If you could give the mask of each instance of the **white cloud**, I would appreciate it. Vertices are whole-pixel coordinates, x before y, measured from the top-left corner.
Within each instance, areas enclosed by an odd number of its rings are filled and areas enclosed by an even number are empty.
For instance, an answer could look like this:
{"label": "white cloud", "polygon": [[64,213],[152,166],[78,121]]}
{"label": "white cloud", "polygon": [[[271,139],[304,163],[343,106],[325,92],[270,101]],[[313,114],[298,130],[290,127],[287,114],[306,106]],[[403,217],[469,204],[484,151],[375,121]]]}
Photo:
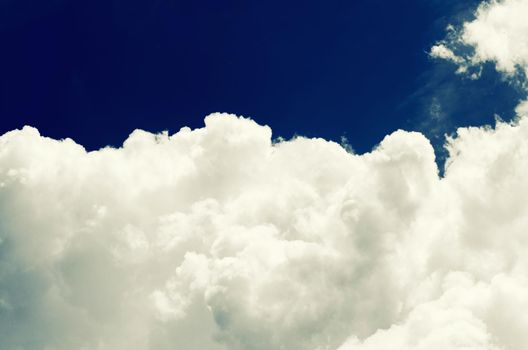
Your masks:
{"label": "white cloud", "polygon": [[444,59],[450,61],[459,65],[459,70],[458,68],[457,73],[466,73],[468,64],[465,58],[457,55],[443,43],[439,43],[431,47],[430,53],[430,57]]}
{"label": "white cloud", "polygon": [[405,350],[432,349],[519,350],[528,342],[528,289],[526,249],[528,177],[528,121],[521,118],[514,124],[498,123],[496,128],[464,128],[448,144],[450,156],[445,177],[439,179],[432,148],[422,134],[398,131],[386,137],[375,151],[362,155],[349,154],[341,145],[320,139],[299,138],[272,144],[270,128],[236,116],[215,114],[206,118],[206,127],[194,130],[185,128],[172,136],[135,131],[121,148],[88,152],[72,141],[47,139],[29,127],[0,136],[0,349],[232,349],[367,350],[393,348]]}
{"label": "white cloud", "polygon": [[528,21],[525,20],[528,13],[528,1],[524,0],[506,0],[504,1],[495,1],[482,4],[477,11],[475,20],[464,25],[462,40],[475,48],[475,52],[472,58],[473,62],[479,63],[487,61],[494,61],[498,70],[509,74],[513,74],[517,67],[525,71],[528,69]]}
{"label": "white cloud", "polygon": [[[470,66],[478,66],[486,62],[491,62],[495,64],[497,70],[508,76],[512,76],[519,72],[525,75],[528,71],[528,23],[526,19],[528,15],[528,0],[493,0],[483,2],[474,13],[475,18],[464,23],[460,29],[455,29],[452,25],[448,26],[448,35],[446,39],[433,46],[431,50],[431,56],[452,61],[459,66],[459,72],[466,72]],[[474,77],[478,76],[473,72]]]}

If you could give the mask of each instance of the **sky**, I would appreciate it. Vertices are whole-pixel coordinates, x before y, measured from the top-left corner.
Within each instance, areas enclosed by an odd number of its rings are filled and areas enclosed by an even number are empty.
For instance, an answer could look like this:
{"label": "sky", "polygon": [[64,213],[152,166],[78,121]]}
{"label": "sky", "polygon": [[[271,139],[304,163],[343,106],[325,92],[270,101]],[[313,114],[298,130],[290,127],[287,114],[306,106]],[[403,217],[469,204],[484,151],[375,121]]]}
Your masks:
{"label": "sky", "polygon": [[252,118],[259,123],[272,126],[275,137],[290,138],[295,135],[326,138],[338,141],[344,136],[358,153],[370,151],[387,134],[398,129],[423,131],[429,136],[442,157],[443,134],[454,132],[457,126],[491,124],[496,113],[508,121],[520,94],[491,69],[478,81],[452,78],[453,65],[432,60],[428,54],[431,45],[444,37],[447,24],[460,22],[469,17],[478,1],[436,1],[414,0],[402,2],[371,0],[319,2],[245,1],[204,1],[184,2],[172,0],[133,1],[3,0],[0,5],[0,37],[3,53],[0,57],[0,133],[28,125],[36,127],[45,135],[59,139],[69,137],[92,150],[108,145],[119,146],[134,129],[176,132],[182,127],[202,127],[205,115],[214,112],[227,112]]}
{"label": "sky", "polygon": [[304,3],[296,5],[248,3],[106,2],[4,0],[0,5],[1,80],[0,185],[0,349],[31,350],[388,350],[524,350],[528,341],[528,79],[528,0],[452,1]]}

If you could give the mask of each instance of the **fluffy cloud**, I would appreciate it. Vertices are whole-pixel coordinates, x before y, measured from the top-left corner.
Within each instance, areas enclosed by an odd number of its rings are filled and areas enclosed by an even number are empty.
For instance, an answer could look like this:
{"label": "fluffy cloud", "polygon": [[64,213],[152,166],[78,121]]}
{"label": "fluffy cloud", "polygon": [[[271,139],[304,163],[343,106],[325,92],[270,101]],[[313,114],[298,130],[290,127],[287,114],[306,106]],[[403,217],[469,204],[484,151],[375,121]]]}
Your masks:
{"label": "fluffy cloud", "polygon": [[172,135],[134,131],[121,147],[88,152],[71,140],[54,140],[42,136],[31,127],[0,136],[0,349],[125,349],[268,350],[272,349],[325,350],[424,349],[521,350],[528,341],[528,260],[526,256],[528,219],[528,120],[521,118],[513,124],[500,123],[494,128],[464,128],[448,141],[449,157],[445,177],[439,178],[432,147],[422,134],[398,131],[385,138],[373,152],[355,156],[336,143],[318,139],[299,138],[273,143],[270,128],[232,115],[217,114],[206,117],[204,129],[183,129]]}
{"label": "fluffy cloud", "polygon": [[497,70],[511,77],[517,73],[528,74],[528,23],[526,19],[528,15],[528,0],[493,0],[483,2],[476,11],[474,19],[463,24],[462,28],[458,29],[452,26],[448,26],[448,37],[434,46],[431,51],[431,56],[449,60],[459,65],[459,72],[466,72],[469,67],[478,66],[486,62],[494,62]]}
{"label": "fluffy cloud", "polygon": [[[216,114],[206,117],[204,129],[184,128],[172,136],[136,130],[119,149],[109,148],[88,152],[71,140],[52,140],[30,127],[0,135],[0,345],[1,349],[48,350],[91,349],[108,350],[186,349],[207,350],[385,350],[522,350],[528,342],[528,238],[528,182],[528,101],[517,106],[518,120],[489,127],[462,128],[446,142],[449,155],[444,176],[439,178],[432,147],[423,134],[398,131],[386,137],[374,151],[360,156],[331,141],[302,138],[272,143],[270,128],[233,115]],[[528,0],[503,0],[483,3],[461,30],[449,25],[447,38],[433,46],[430,55],[454,62],[461,72],[478,78],[478,66],[489,61],[508,77],[528,72],[528,21]]]}

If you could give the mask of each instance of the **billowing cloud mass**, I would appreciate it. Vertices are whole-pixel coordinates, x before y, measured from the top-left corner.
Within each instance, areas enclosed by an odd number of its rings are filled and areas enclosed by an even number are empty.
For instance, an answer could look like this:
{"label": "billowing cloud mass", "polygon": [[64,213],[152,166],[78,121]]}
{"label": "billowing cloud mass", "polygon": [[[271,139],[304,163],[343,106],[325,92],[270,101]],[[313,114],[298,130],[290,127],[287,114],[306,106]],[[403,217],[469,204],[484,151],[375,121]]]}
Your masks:
{"label": "billowing cloud mass", "polygon": [[[205,127],[193,130],[185,127],[173,135],[134,131],[121,147],[88,152],[70,139],[56,140],[42,136],[31,126],[0,135],[0,349],[47,350],[160,350],[177,349],[214,350],[524,350],[528,341],[528,126],[527,101],[517,107],[518,118],[511,123],[499,122],[493,127],[462,128],[445,144],[449,152],[444,176],[440,177],[431,145],[421,133],[397,131],[386,137],[374,151],[358,156],[335,142],[300,137],[273,142],[270,128],[235,115],[213,114],[205,118]],[[508,74],[528,69],[528,0],[507,0],[480,5],[475,18],[459,31],[451,27],[451,39],[435,45],[430,54],[455,62],[463,70],[489,60],[495,62],[498,70]],[[475,50],[465,56],[458,51],[455,41]]]}
{"label": "billowing cloud mass", "polygon": [[[497,70],[510,77],[518,73],[526,76],[528,72],[528,0],[490,0],[482,3],[475,12],[475,18],[463,24],[462,28],[456,28],[452,25],[448,26],[448,35],[446,39],[433,46],[431,50],[431,56],[452,61],[459,66],[458,73],[467,72],[469,67],[477,67],[486,62],[491,62],[495,64]],[[477,77],[479,73],[473,72],[473,77]]]}
{"label": "billowing cloud mass", "polygon": [[334,142],[299,137],[289,141],[271,142],[271,129],[237,116],[217,114],[206,117],[204,129],[184,129],[173,135],[134,131],[121,148],[88,152],[71,140],[55,140],[41,136],[33,127],[12,131],[0,137],[0,349],[234,349],[364,350],[385,349],[523,349],[528,342],[528,235],[528,118],[493,128],[461,128],[448,145],[450,156],[445,177],[439,178],[432,147],[420,133],[398,131],[385,138],[371,154],[353,155]]}

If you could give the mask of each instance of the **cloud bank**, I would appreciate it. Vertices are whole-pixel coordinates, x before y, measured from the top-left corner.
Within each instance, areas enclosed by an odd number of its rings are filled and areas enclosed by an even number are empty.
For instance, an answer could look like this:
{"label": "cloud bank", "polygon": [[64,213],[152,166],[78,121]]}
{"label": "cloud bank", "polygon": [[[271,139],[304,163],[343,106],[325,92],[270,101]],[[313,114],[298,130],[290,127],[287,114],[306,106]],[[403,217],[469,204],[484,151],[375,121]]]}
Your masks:
{"label": "cloud bank", "polygon": [[[270,128],[231,114],[214,114],[205,118],[205,127],[193,130],[185,127],[173,135],[134,131],[121,147],[88,152],[72,140],[53,140],[30,127],[0,135],[0,348],[31,350],[145,350],[149,349],[252,350],[522,350],[528,342],[528,201],[528,122],[526,101],[517,107],[518,119],[510,123],[499,122],[493,127],[460,128],[445,144],[449,153],[444,176],[440,178],[430,142],[420,133],[397,131],[386,137],[374,151],[358,156],[335,142],[301,137],[273,142]],[[448,38],[433,47],[430,55],[455,62],[460,73],[477,74],[473,69],[490,60],[508,77],[528,71],[528,27],[523,19],[528,15],[528,0],[507,0],[484,3],[461,30],[450,25]]]}
{"label": "cloud bank", "polygon": [[528,120],[522,119],[513,124],[500,123],[494,128],[464,128],[448,142],[449,156],[445,177],[439,178],[432,147],[420,133],[398,131],[386,137],[373,152],[362,155],[350,154],[341,145],[320,139],[299,138],[273,143],[270,128],[232,115],[216,114],[206,117],[204,128],[193,130],[186,128],[171,136],[136,130],[119,149],[107,148],[89,153],[71,140],[52,140],[29,127],[4,134],[0,139],[0,348],[11,349],[270,349],[365,350],[393,348],[402,349],[521,349],[528,341],[528,262],[526,257],[528,218]]}

